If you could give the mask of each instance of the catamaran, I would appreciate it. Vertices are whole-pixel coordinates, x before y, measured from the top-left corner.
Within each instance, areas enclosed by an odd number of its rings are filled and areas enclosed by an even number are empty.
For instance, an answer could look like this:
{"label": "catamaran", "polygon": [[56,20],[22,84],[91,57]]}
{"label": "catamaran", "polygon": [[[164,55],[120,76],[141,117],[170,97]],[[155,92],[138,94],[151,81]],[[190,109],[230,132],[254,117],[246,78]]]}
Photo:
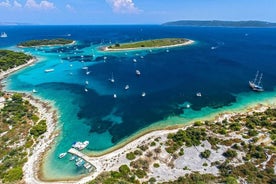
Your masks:
{"label": "catamaran", "polygon": [[[264,91],[264,90],[261,83],[262,78],[263,74],[261,72],[259,79],[259,81],[258,79],[259,73],[259,71],[257,71],[254,81],[249,81],[249,86],[253,89],[251,90],[260,92]],[[258,82],[256,81],[258,80]]]}

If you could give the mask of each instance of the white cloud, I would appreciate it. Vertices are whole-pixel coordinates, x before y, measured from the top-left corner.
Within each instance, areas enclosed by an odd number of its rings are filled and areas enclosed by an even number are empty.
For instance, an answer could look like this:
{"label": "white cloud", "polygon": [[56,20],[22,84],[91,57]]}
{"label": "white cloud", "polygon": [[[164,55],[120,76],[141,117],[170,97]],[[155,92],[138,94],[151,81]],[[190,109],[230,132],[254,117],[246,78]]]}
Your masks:
{"label": "white cloud", "polygon": [[14,7],[21,8],[22,6],[20,3],[15,0],[13,4]]}
{"label": "white cloud", "polygon": [[65,8],[69,11],[74,12],[75,12],[75,11],[74,7],[69,4],[66,4]]}
{"label": "white cloud", "polygon": [[34,0],[27,0],[25,6],[25,7],[39,9],[54,9],[55,7],[54,3],[50,2],[46,0],[44,0],[39,3],[38,3]]}
{"label": "white cloud", "polygon": [[106,0],[111,6],[114,12],[119,13],[139,13],[140,11],[135,5],[133,1],[131,0]]}
{"label": "white cloud", "polygon": [[9,1],[10,0],[6,0],[1,2],[0,3],[0,7],[11,7],[11,5]]}

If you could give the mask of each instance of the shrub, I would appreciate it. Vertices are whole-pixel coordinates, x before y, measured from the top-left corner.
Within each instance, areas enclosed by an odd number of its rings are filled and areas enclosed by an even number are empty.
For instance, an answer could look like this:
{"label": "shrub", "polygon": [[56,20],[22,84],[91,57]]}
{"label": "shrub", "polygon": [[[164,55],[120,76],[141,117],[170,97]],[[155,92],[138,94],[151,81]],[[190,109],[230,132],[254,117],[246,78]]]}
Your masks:
{"label": "shrub", "polygon": [[154,163],[153,166],[155,168],[159,168],[161,166],[157,163]]}
{"label": "shrub", "polygon": [[223,157],[224,156],[228,158],[233,158],[237,156],[237,152],[235,150],[229,149],[227,151],[223,153]]}
{"label": "shrub", "polygon": [[45,120],[41,120],[37,125],[33,126],[31,130],[30,129],[30,134],[36,137],[38,137],[47,131],[47,127],[46,122]]}
{"label": "shrub", "polygon": [[134,160],[136,157],[134,153],[132,152],[126,154],[126,158],[129,160]]}
{"label": "shrub", "polygon": [[209,157],[211,153],[211,151],[210,150],[206,150],[200,153],[201,158],[202,157],[205,158],[209,158]]}
{"label": "shrub", "polygon": [[125,175],[126,173],[127,175],[130,171],[129,167],[126,165],[121,165],[119,168],[119,172]]}

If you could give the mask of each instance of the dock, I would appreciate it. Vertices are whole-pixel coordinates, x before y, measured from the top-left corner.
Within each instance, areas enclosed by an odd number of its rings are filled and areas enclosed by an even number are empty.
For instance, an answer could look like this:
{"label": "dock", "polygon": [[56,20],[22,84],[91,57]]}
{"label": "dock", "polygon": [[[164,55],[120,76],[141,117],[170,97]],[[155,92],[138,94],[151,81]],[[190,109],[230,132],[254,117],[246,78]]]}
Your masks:
{"label": "dock", "polygon": [[81,158],[85,161],[90,163],[91,162],[89,157],[83,153],[79,151],[74,148],[70,148],[68,151],[68,153],[75,155],[80,158]]}
{"label": "dock", "polygon": [[82,159],[86,162],[90,164],[90,165],[95,167],[95,169],[97,169],[96,165],[98,165],[92,161],[94,160],[92,159],[88,156],[74,148],[70,148],[68,151],[68,153],[69,153],[78,157]]}

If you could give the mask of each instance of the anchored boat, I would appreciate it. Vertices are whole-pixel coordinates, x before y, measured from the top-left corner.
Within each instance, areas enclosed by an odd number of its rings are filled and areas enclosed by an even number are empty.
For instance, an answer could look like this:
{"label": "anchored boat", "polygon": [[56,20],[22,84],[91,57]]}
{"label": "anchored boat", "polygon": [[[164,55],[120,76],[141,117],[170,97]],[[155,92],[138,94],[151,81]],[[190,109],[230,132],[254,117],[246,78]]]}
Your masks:
{"label": "anchored boat", "polygon": [[[259,71],[257,71],[255,78],[253,81],[249,81],[249,85],[252,89],[254,91],[260,92],[264,91],[264,90],[261,83],[262,78],[263,74],[261,72],[260,77],[259,76]],[[259,77],[259,81],[258,78],[258,76]]]}

